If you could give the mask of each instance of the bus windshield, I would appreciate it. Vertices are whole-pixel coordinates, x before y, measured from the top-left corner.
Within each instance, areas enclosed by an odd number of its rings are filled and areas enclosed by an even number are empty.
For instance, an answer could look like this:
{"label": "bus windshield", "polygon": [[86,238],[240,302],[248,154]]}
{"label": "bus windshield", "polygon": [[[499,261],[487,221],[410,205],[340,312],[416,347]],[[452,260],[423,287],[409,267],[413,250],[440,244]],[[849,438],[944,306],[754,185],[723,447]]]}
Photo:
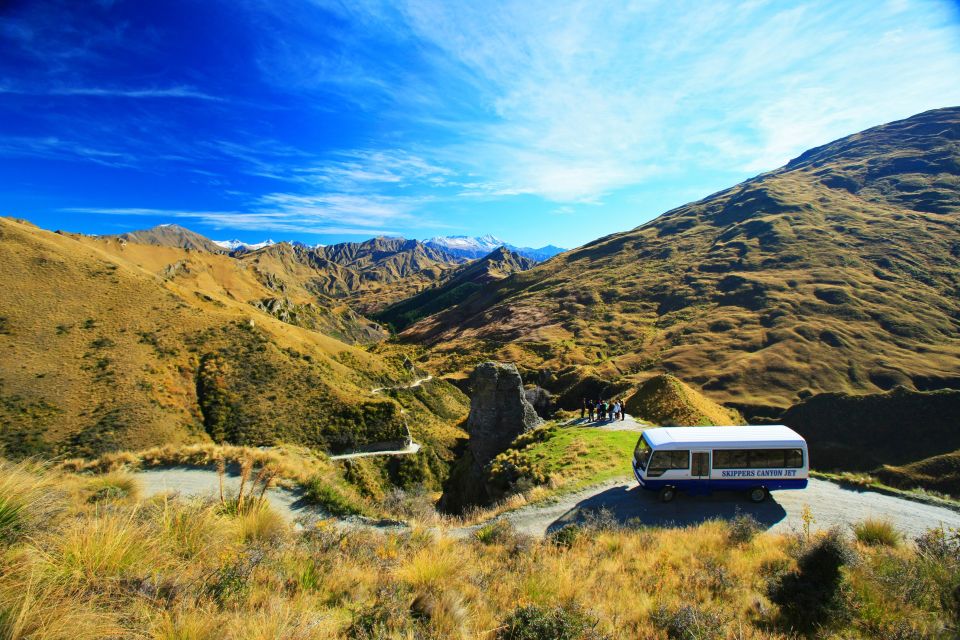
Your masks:
{"label": "bus windshield", "polygon": [[645,470],[648,462],[653,451],[643,436],[641,436],[636,446],[634,453],[635,464],[638,469]]}

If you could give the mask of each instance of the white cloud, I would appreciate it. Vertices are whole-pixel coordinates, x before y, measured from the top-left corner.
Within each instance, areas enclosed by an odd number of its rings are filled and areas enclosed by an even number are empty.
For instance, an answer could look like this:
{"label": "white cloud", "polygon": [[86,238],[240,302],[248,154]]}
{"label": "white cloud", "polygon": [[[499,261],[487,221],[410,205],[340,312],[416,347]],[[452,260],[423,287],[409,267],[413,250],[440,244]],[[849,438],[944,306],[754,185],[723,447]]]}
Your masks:
{"label": "white cloud", "polygon": [[[772,2],[615,2],[524,0],[465,5],[436,0],[407,0],[393,13],[382,2],[352,3],[344,17],[362,22],[365,28],[419,42],[429,61],[445,72],[444,85],[468,86],[486,116],[469,121],[431,109],[422,115],[426,124],[447,128],[454,140],[421,152],[429,160],[481,176],[475,183],[497,187],[466,191],[472,195],[533,194],[559,202],[596,201],[606,194],[668,172],[681,173],[694,163],[751,171],[773,169],[808,148],[876,124],[938,106],[960,103],[960,54],[957,19],[949,3],[922,0],[881,3],[838,3],[822,0],[790,5]],[[405,102],[416,118],[416,101]]]}

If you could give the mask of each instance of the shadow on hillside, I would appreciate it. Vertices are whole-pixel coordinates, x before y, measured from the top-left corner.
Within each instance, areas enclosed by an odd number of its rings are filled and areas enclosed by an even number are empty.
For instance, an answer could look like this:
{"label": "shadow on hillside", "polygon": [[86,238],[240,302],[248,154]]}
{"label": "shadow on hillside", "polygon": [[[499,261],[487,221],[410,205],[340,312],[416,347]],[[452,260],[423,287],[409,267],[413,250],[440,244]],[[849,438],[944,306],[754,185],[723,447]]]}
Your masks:
{"label": "shadow on hillside", "polygon": [[568,524],[583,522],[590,513],[608,510],[620,524],[636,526],[679,527],[697,524],[714,519],[730,520],[740,513],[752,515],[764,528],[770,528],[785,518],[787,514],[783,507],[777,503],[774,494],[765,502],[758,504],[751,503],[741,492],[717,492],[710,496],[692,496],[681,493],[672,503],[661,503],[656,492],[646,491],[638,487],[617,486],[583,500],[548,526],[547,533],[555,531]]}

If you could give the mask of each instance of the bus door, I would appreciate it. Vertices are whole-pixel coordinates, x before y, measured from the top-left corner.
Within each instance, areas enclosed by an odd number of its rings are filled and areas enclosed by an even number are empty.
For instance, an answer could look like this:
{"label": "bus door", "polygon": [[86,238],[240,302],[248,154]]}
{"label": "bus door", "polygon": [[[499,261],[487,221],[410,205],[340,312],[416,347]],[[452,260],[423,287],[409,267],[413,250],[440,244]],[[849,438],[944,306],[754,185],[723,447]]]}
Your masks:
{"label": "bus door", "polygon": [[705,489],[709,487],[710,469],[710,451],[693,451],[691,463],[691,478],[694,480]]}

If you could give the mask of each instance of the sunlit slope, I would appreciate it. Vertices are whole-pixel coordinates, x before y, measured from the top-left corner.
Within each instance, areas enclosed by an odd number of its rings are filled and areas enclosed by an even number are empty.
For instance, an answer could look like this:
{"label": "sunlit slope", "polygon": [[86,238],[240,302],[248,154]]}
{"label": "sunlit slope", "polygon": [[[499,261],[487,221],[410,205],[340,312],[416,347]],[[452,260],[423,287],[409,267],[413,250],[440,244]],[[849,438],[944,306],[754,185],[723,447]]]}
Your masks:
{"label": "sunlit slope", "polygon": [[194,251],[208,252],[217,254],[229,252],[207,238],[195,232],[175,224],[162,224],[149,229],[134,231],[112,236],[102,236],[106,239],[116,240],[121,243],[131,242],[131,243],[184,249]]}
{"label": "sunlit slope", "polygon": [[530,269],[534,265],[533,261],[503,247],[499,247],[486,256],[451,270],[445,280],[436,286],[432,286],[419,293],[389,307],[376,315],[377,319],[387,323],[397,330],[401,330],[420,319],[458,304],[483,287],[518,272]]}
{"label": "sunlit slope", "polygon": [[282,243],[253,252],[239,255],[240,262],[255,271],[261,279],[276,289],[292,289],[343,300],[362,313],[369,313],[410,296],[443,279],[448,272],[463,261],[441,250],[427,246],[418,241],[399,238],[374,238],[360,243],[343,243],[326,247],[312,248]]}
{"label": "sunlit slope", "polygon": [[[120,237],[94,237],[75,235],[77,240],[107,252],[125,261],[149,271],[203,299],[228,303],[234,301],[246,303],[285,322],[324,333],[345,342],[357,344],[370,344],[386,338],[386,331],[374,322],[358,314],[342,301],[337,301],[322,293],[315,284],[318,274],[296,257],[303,249],[283,243],[237,258],[222,254],[124,240]],[[146,232],[136,232],[128,236],[137,236]]]}
{"label": "sunlit slope", "polygon": [[[218,262],[228,258],[211,254],[189,265],[190,273],[166,275],[166,259],[127,243],[125,251],[45,231],[8,219],[0,219],[0,354],[0,445],[8,453],[89,453],[208,438],[248,444],[270,444],[282,439],[334,450],[405,434],[398,404],[391,398],[371,395],[370,388],[400,380],[409,375],[401,366],[312,330],[285,323],[250,305],[240,293],[255,291],[257,286]],[[221,268],[237,278],[236,282],[210,274]],[[199,285],[206,277],[222,286]],[[436,419],[442,426],[455,420]]]}
{"label": "sunlit slope", "polygon": [[957,383],[960,364],[960,107],[933,111],[856,134],[808,152],[784,167],[671,211],[634,230],[602,238],[478,292],[454,308],[418,322],[404,332],[403,339],[432,346],[434,363],[453,371],[488,357],[515,360],[529,370],[559,372],[572,365],[609,379],[664,371],[700,386],[715,399],[726,402],[784,407],[796,401],[798,393],[824,391],[873,392],[899,385],[928,389]]}

